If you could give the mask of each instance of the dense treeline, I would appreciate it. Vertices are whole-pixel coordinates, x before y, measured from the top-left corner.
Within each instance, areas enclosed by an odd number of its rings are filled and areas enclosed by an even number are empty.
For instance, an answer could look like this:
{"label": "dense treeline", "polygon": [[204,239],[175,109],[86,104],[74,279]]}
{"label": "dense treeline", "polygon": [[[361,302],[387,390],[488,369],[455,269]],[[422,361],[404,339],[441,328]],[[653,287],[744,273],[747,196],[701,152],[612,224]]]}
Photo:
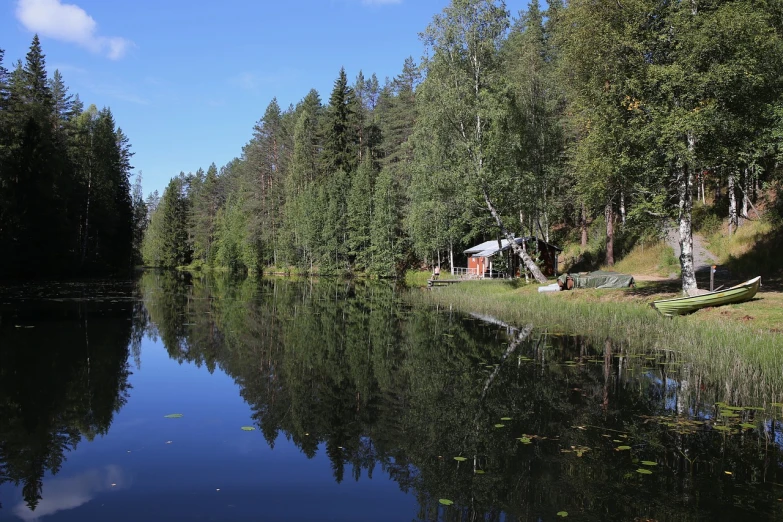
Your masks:
{"label": "dense treeline", "polygon": [[[695,289],[691,218],[694,199],[726,207],[731,230],[736,229],[740,216],[774,179],[780,151],[783,4],[779,1],[719,0],[686,3],[651,0],[550,2],[543,12],[536,0],[514,20],[497,0],[453,0],[421,35],[428,50],[420,65],[408,58],[399,76],[381,83],[360,73],[351,86],[343,69],[326,104],[311,90],[299,104],[282,110],[273,99],[240,156],[224,167],[172,179],[152,216],[145,246],[145,261],[165,267],[191,263],[251,270],[295,266],[318,272],[364,271],[385,276],[422,262],[438,262],[476,241],[520,234],[555,240],[580,239],[585,246],[589,224],[605,226],[605,263],[614,264],[616,239],[623,245],[664,231],[675,219],[682,239],[683,290]],[[534,276],[539,276],[534,261],[520,248],[518,253]]]}
{"label": "dense treeline", "polygon": [[[109,108],[98,110],[94,105],[85,109],[79,97],[70,95],[59,71],[48,77],[39,38],[35,36],[24,62],[18,60],[10,72],[3,66],[4,51],[0,50],[0,253],[0,273],[2,277],[104,273],[111,273],[130,269],[140,245],[142,224],[138,219],[134,226],[134,216],[146,218],[146,210],[134,209],[129,178],[131,153],[128,139],[117,125]],[[143,203],[139,194],[136,204]]]}

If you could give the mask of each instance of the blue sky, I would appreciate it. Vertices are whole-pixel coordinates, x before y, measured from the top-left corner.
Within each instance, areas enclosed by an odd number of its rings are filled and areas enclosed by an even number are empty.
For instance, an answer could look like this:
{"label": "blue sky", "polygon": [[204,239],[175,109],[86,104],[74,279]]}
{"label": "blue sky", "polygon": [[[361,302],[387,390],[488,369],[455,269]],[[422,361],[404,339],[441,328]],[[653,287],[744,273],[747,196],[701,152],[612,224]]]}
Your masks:
{"label": "blue sky", "polygon": [[[143,171],[145,193],[163,189],[172,176],[216,163],[219,167],[240,154],[242,146],[250,139],[253,126],[275,95],[283,108],[300,100],[313,87],[325,102],[342,65],[352,81],[361,68],[366,76],[376,73],[380,80],[398,74],[407,55],[419,61],[423,51],[418,35],[449,0],[290,0],[286,1],[102,0],[10,0],[0,2],[0,48],[6,49],[6,67],[25,56],[34,32],[40,35],[50,74],[59,68],[72,93],[79,93],[84,103],[110,107],[131,142],[136,170]],[[514,16],[527,4],[527,0],[508,0],[507,7]]]}

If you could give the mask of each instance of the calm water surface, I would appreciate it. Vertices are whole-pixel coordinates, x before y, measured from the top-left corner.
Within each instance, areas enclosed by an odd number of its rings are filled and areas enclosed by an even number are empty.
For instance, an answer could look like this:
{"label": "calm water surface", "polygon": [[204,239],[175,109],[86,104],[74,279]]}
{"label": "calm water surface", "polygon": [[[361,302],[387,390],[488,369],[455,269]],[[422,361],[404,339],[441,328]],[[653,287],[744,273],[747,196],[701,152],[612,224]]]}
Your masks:
{"label": "calm water surface", "polygon": [[385,285],[191,277],[147,272],[139,281],[125,284],[62,284],[0,289],[0,520],[34,521],[249,520],[418,520],[471,521],[560,520],[611,521],[783,520],[783,468],[781,406],[762,397],[747,397],[677,361],[674,351],[646,353],[612,341],[562,336],[543,325],[504,325],[492,319],[409,305],[404,292]]}

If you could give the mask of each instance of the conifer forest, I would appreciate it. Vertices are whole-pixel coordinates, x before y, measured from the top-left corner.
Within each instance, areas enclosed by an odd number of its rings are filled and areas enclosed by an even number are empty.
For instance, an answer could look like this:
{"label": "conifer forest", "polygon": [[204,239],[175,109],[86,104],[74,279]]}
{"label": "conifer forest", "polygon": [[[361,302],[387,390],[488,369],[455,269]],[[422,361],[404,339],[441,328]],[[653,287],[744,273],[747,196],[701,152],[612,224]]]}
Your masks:
{"label": "conifer forest", "polygon": [[36,35],[23,62],[19,60],[8,69],[3,64],[4,52],[0,49],[0,273],[3,278],[107,274],[128,275],[133,265],[141,262],[140,245],[146,216],[140,182],[132,190],[130,181],[132,152],[129,139],[115,121],[110,108],[85,107],[78,95],[70,94],[62,76],[57,70],[49,77],[40,41]]}

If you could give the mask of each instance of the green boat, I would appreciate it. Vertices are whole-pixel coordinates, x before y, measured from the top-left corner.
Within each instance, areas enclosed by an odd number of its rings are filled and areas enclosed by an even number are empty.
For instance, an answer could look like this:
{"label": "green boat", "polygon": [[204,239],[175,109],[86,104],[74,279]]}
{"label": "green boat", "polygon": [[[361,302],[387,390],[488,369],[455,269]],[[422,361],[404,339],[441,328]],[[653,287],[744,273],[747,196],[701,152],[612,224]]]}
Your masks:
{"label": "green boat", "polygon": [[729,304],[733,304],[751,300],[756,294],[760,285],[760,276],[745,282],[727,289],[707,293],[690,297],[684,297],[667,299],[655,301],[650,304],[661,313],[666,316],[682,315],[691,313],[702,308],[719,306]]}

